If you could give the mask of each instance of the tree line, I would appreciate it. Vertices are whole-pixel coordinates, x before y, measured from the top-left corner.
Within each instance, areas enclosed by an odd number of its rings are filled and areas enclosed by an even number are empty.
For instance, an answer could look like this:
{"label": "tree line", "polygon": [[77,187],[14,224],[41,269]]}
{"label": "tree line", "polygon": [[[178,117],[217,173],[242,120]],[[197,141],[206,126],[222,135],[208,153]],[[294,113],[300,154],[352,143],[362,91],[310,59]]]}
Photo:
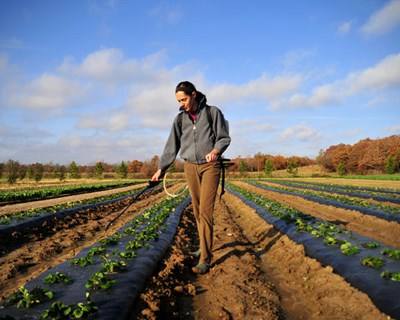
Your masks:
{"label": "tree line", "polygon": [[344,175],[349,173],[362,174],[387,173],[392,174],[400,171],[400,135],[393,135],[388,137],[377,139],[364,139],[352,145],[346,144],[341,144],[330,146],[325,150],[321,150],[316,162],[324,167],[328,171],[332,172],[336,171],[340,175]]}
{"label": "tree line", "polygon": [[[62,165],[51,163],[43,164],[39,163],[27,164],[22,164],[15,160],[9,160],[4,163],[0,163],[0,178],[6,178],[10,184],[16,183],[17,181],[26,179],[38,182],[44,179],[58,179],[62,181],[66,179],[93,178],[101,179],[104,178],[149,178],[157,170],[160,160],[158,156],[153,156],[150,160],[142,161],[137,160],[129,161],[122,161],[118,164],[110,164],[100,161],[90,165],[80,165],[73,161],[67,165]],[[240,157],[232,159],[233,165],[227,170],[242,173],[247,172],[262,172],[268,175],[274,170],[286,169],[295,170],[299,167],[314,164],[316,161],[306,157],[285,157],[280,155],[276,156],[258,153],[251,157],[244,158]],[[183,172],[183,161],[177,159],[170,169],[173,172]]]}

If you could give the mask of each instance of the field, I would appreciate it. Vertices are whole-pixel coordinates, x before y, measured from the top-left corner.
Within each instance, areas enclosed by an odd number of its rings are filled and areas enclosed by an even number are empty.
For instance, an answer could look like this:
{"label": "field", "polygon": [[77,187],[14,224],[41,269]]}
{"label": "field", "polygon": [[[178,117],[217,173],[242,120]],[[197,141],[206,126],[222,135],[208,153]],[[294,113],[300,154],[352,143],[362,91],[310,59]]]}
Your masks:
{"label": "field", "polygon": [[[168,198],[160,185],[146,190],[135,202],[130,202],[147,186],[143,183],[110,186],[100,191],[81,191],[75,194],[21,200],[17,203],[3,203],[0,207],[0,319],[18,319],[26,317],[52,319],[297,319],[400,319],[400,181],[327,178],[276,178],[270,179],[232,179],[227,181],[226,194],[215,202],[213,259],[210,271],[204,275],[194,275],[190,269],[198,261],[189,253],[197,249],[198,243],[196,227],[187,191],[175,198]],[[171,182],[168,188],[175,193],[180,192],[185,184],[181,181]]]}

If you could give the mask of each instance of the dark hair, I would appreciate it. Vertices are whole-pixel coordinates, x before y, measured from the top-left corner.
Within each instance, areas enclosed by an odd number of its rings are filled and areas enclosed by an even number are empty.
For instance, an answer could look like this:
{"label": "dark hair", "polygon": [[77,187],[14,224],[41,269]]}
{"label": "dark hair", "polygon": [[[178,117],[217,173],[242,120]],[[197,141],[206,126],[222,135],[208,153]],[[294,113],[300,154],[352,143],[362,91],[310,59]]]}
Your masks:
{"label": "dark hair", "polygon": [[204,99],[204,102],[208,101],[207,100],[205,95],[201,92],[196,90],[194,84],[188,81],[181,81],[176,87],[175,92],[181,91],[185,93],[187,95],[192,95],[193,92],[196,92],[196,100],[198,103]]}

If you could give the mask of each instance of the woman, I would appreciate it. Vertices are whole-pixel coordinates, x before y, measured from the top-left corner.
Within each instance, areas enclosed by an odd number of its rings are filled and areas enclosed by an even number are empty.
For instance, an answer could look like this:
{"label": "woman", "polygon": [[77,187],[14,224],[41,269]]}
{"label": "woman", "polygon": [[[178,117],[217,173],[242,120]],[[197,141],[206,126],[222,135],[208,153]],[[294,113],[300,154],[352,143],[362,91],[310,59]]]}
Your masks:
{"label": "woman", "polygon": [[208,272],[212,257],[213,235],[213,214],[215,198],[220,177],[220,168],[217,161],[229,145],[231,140],[229,134],[228,126],[221,111],[216,107],[207,105],[206,96],[196,89],[192,82],[184,81],[178,84],[175,91],[176,98],[180,106],[181,112],[175,117],[169,137],[160,160],[159,168],[153,176],[151,181],[158,181],[165,173],[168,168],[174,161],[179,150],[181,158],[185,160],[184,169],[192,199],[193,210],[197,225],[200,245],[200,249],[193,254],[199,258],[199,263],[192,268],[193,272],[202,274]]}

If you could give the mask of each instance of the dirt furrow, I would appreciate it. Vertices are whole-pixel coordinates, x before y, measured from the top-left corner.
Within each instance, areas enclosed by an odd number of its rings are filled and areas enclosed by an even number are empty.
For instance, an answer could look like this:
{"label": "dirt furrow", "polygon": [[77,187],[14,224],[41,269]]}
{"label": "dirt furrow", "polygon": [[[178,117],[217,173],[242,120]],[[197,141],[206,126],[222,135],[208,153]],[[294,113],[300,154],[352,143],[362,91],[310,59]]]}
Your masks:
{"label": "dirt furrow", "polygon": [[400,224],[393,221],[389,221],[355,211],[317,203],[309,200],[304,199],[298,196],[287,195],[267,190],[261,189],[243,182],[236,181],[231,183],[271,199],[283,203],[305,213],[324,220],[343,226],[347,229],[358,233],[362,235],[381,242],[384,244],[398,248],[400,248]]}
{"label": "dirt furrow", "polygon": [[[59,230],[55,233],[48,236],[38,234],[36,238],[0,258],[0,301],[14,291],[19,287],[48,269],[65,261],[73,257],[83,249],[113,234],[121,227],[131,220],[145,208],[161,201],[166,197],[164,192],[155,195],[151,195],[142,200],[136,202],[105,231],[106,226],[122,211],[121,209],[113,212],[107,211],[91,216],[90,212],[86,213],[91,217],[79,224],[74,223],[76,219],[63,221],[57,226]],[[181,184],[171,187],[171,192],[176,192],[183,184]]]}
{"label": "dirt furrow", "polygon": [[191,267],[197,263],[196,259],[190,256],[189,252],[196,249],[197,241],[196,229],[193,215],[190,210],[185,212],[170,252],[161,265],[160,271],[150,282],[137,303],[137,308],[130,319],[232,319],[284,319],[284,315],[280,306],[280,299],[274,287],[264,272],[260,270],[257,248],[259,244],[250,242],[242,234],[240,229],[232,221],[225,204],[216,202],[214,258],[211,269],[208,274],[196,276],[191,272]]}
{"label": "dirt furrow", "polygon": [[387,319],[389,318],[378,310],[367,295],[350,286],[343,278],[333,273],[332,267],[322,267],[319,262],[306,256],[304,251],[304,247],[293,242],[285,235],[279,232],[257,215],[255,210],[246,205],[238,198],[228,193],[225,197],[225,202],[232,218],[242,230],[243,234],[253,243],[257,243],[259,262],[262,271],[266,273],[275,285],[281,297],[282,307],[289,319],[369,319]]}

